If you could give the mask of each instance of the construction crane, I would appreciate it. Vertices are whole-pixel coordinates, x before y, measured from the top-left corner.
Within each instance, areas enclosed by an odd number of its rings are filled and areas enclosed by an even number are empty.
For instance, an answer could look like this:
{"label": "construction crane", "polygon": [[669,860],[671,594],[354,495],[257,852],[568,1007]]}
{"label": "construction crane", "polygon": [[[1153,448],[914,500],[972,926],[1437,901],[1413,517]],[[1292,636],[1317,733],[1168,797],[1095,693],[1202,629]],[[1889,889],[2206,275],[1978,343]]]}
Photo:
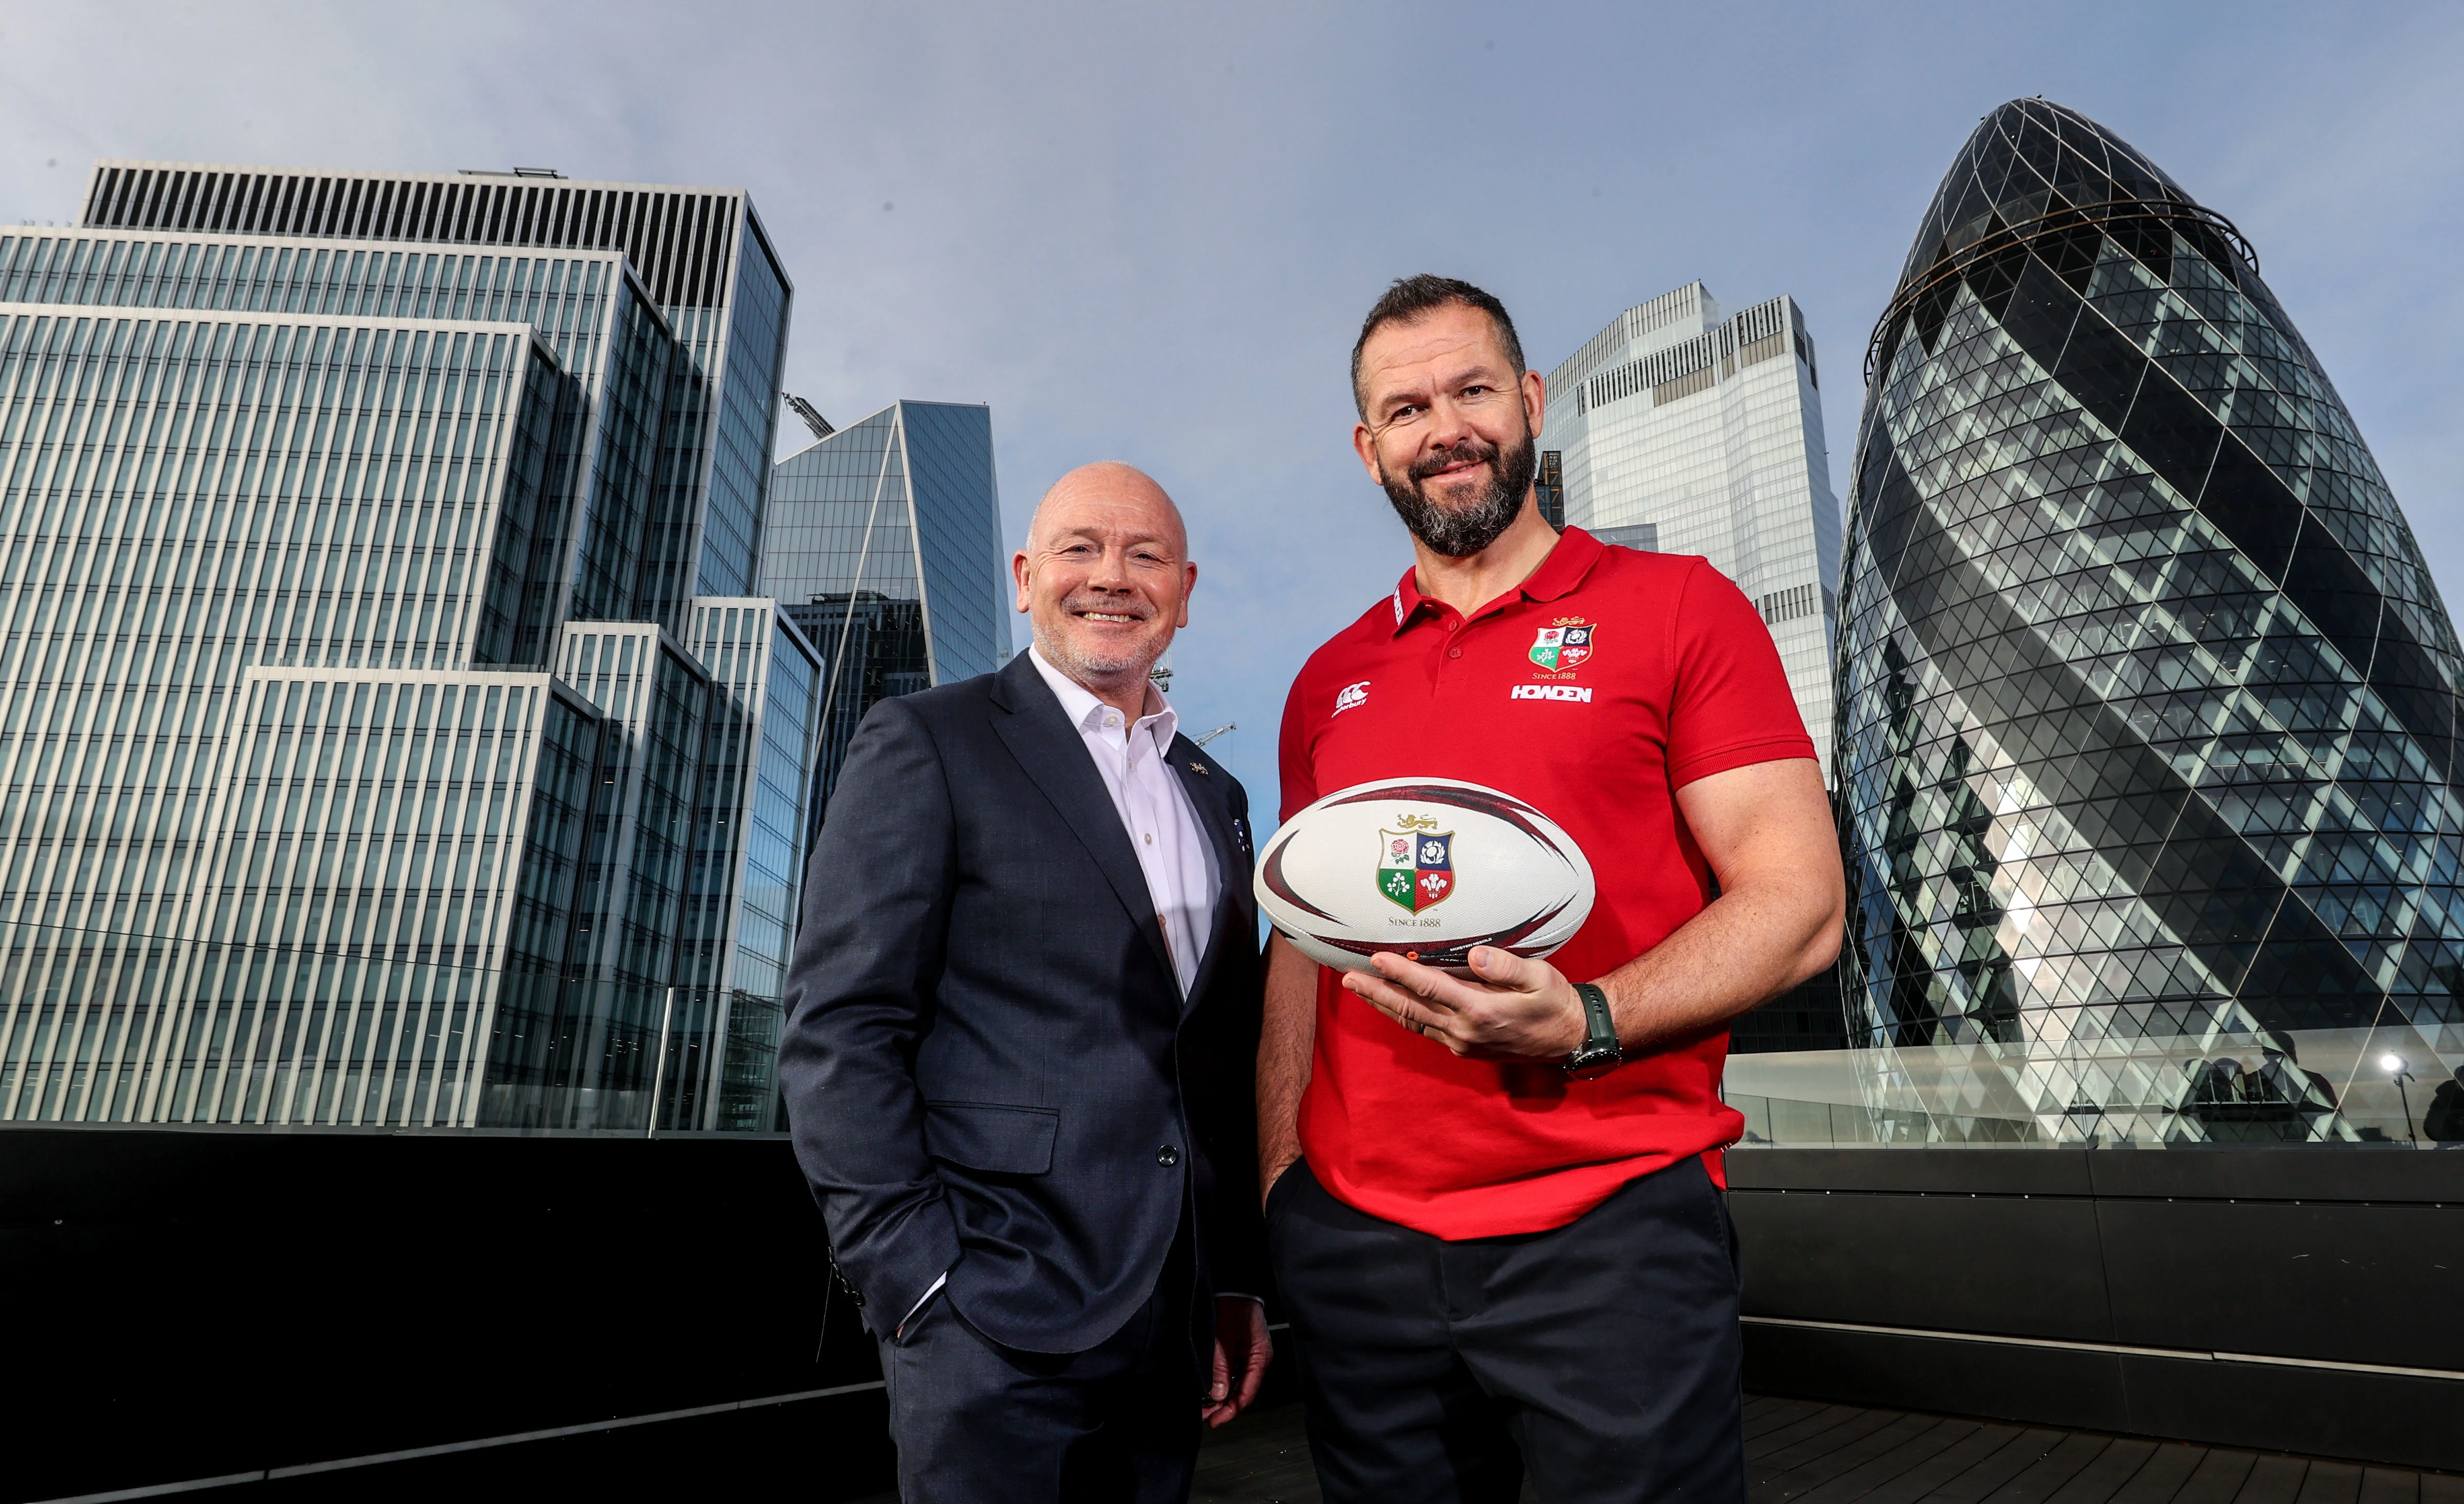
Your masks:
{"label": "construction crane", "polygon": [[1228,723],[1218,727],[1195,739],[1193,744],[1201,747],[1205,746],[1208,742],[1224,734],[1238,729],[1237,724]]}
{"label": "construction crane", "polygon": [[793,394],[781,392],[784,402],[812,431],[817,440],[826,439],[837,431],[808,401]]}

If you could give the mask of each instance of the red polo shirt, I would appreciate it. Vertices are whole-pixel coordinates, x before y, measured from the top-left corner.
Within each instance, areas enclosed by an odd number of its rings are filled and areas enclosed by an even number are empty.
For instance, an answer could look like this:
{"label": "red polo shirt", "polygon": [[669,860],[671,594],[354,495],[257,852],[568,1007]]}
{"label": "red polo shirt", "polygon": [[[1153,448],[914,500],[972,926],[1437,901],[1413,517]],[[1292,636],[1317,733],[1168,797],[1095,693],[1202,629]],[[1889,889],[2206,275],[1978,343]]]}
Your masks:
{"label": "red polo shirt", "polygon": [[[1572,981],[1593,981],[1645,952],[1700,912],[1713,896],[1710,874],[1673,801],[1690,781],[1753,763],[1815,757],[1766,625],[1739,589],[1702,559],[1609,547],[1571,527],[1524,585],[1465,617],[1419,594],[1408,570],[1393,594],[1311,655],[1287,698],[1280,744],[1285,818],[1329,791],[1391,777],[1445,777],[1495,786],[1531,803],[1572,834],[1589,857],[1599,890],[1589,920],[1551,960]],[[1717,1096],[1728,1039],[1725,1028],[1676,1042],[1592,1081],[1573,1081],[1553,1066],[1470,1061],[1398,1027],[1320,969],[1313,1071],[1298,1114],[1302,1144],[1312,1172],[1337,1199],[1373,1215],[1450,1239],[1530,1232],[1570,1224],[1630,1180],[1735,1140],[1744,1121]]]}

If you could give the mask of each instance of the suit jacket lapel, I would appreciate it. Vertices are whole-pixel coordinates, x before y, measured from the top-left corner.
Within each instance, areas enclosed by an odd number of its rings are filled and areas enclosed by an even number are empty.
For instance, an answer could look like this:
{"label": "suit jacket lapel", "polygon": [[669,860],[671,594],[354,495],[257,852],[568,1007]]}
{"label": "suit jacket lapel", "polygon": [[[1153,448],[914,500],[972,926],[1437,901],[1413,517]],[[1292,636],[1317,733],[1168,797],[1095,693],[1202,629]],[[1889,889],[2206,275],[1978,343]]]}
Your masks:
{"label": "suit jacket lapel", "polygon": [[1232,916],[1240,912],[1240,898],[1248,879],[1247,865],[1234,830],[1221,776],[1195,770],[1203,766],[1195,744],[1184,737],[1177,737],[1172,744],[1172,765],[1199,816],[1213,848],[1219,878],[1219,893],[1206,945],[1184,1003],[1184,1012],[1205,994]]}
{"label": "suit jacket lapel", "polygon": [[1167,972],[1173,974],[1170,955],[1143,872],[1102,779],[1084,741],[1023,651],[1001,671],[996,700],[1011,713],[996,719],[994,726],[1017,761],[1037,785],[1099,868]]}

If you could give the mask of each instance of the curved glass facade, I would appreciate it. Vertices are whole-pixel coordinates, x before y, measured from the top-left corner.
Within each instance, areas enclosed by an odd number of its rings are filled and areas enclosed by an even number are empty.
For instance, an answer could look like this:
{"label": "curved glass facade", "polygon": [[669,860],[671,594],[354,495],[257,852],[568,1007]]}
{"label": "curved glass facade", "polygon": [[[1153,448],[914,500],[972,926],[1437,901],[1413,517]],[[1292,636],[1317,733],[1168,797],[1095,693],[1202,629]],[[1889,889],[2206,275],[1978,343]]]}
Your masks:
{"label": "curved glass facade", "polygon": [[1853,897],[1843,980],[1854,1041],[1881,1051],[1874,1092],[1890,1096],[1896,1052],[1926,1081],[1933,1138],[1991,1117],[2004,1137],[2146,1139],[2384,1138],[2347,1099],[2397,1097],[2386,1053],[2401,1055],[2418,1103],[2464,1059],[2456,988],[2464,953],[2464,905],[2456,887],[2464,807],[2453,781],[2460,661],[2454,633],[2408,525],[2327,376],[2266,286],[2240,234],[2124,142],[2070,110],[2035,99],[2005,104],[1969,138],[1931,204],[1870,353],[1842,585],[1837,764]]}

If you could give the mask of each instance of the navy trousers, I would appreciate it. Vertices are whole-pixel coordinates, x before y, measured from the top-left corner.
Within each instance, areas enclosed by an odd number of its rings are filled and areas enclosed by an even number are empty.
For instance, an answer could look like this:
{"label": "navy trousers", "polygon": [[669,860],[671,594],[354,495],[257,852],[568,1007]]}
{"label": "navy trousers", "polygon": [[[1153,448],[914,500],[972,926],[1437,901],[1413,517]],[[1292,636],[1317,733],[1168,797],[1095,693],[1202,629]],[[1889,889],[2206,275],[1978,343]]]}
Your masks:
{"label": "navy trousers", "polygon": [[997,1344],[969,1325],[943,1291],[907,1321],[902,1336],[880,1342],[902,1504],[1178,1504],[1190,1495],[1200,1431],[1201,1373],[1191,1242],[1185,1223],[1153,1295],[1123,1328],[1089,1351],[1054,1356]]}
{"label": "navy trousers", "polygon": [[1289,1309],[1315,1468],[1328,1504],[1513,1504],[1527,1471],[1543,1504],[1744,1504],[1747,1494],[1741,1423],[1738,1275],[1727,1208],[1698,1158],[1634,1181],[1570,1226],[1535,1234],[1447,1241],[1362,1213],[1333,1199],[1301,1162],[1278,1180],[1267,1200],[1268,1244],[1280,1290]]}

